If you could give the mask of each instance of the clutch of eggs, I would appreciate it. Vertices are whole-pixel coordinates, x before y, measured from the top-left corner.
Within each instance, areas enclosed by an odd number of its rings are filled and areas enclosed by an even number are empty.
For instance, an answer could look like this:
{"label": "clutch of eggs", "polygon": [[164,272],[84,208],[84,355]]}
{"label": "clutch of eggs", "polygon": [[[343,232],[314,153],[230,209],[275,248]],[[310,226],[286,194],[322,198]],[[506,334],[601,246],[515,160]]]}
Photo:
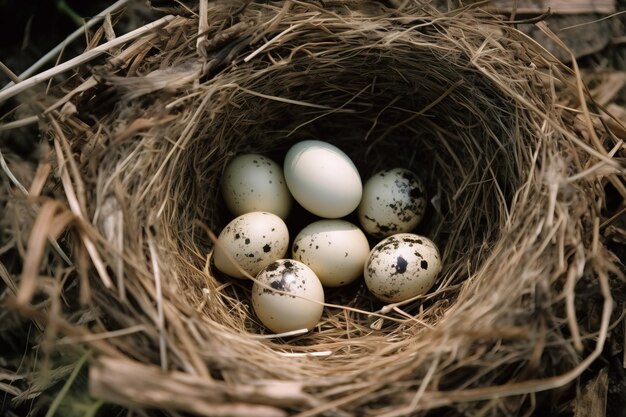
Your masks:
{"label": "clutch of eggs", "polygon": [[[221,232],[216,242],[213,257],[215,268],[235,278],[253,277],[252,302],[256,315],[265,326],[276,333],[313,328],[321,318],[324,300],[324,287],[337,287],[349,284],[362,276],[369,291],[382,301],[393,303],[407,300],[426,293],[434,284],[442,266],[437,246],[427,238],[410,233],[422,220],[426,206],[426,189],[419,177],[409,170],[401,168],[386,169],[375,173],[363,185],[357,168],[348,156],[336,146],[317,140],[307,140],[294,144],[286,153],[282,169],[274,160],[260,154],[241,154],[229,161],[223,173],[221,190],[226,206],[236,217]],[[291,246],[291,259],[286,259],[289,242],[289,231],[285,222],[292,208],[294,199],[305,209],[322,218],[308,225],[297,233]],[[355,212],[361,228],[340,218]],[[364,232],[380,241],[371,250]]]}

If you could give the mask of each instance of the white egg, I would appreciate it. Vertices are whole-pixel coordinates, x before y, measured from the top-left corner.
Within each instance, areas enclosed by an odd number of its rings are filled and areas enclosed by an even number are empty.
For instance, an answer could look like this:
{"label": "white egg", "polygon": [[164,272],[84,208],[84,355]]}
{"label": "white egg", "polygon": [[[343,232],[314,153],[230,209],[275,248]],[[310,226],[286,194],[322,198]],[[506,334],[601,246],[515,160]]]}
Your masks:
{"label": "white egg", "polygon": [[[258,274],[257,281],[266,285],[266,288],[255,281],[252,288],[252,303],[256,314],[263,324],[275,333],[280,333],[303,329],[311,329],[316,326],[322,315],[323,310],[324,294],[322,286],[318,278],[312,270],[302,263],[294,260],[282,259],[270,264]],[[277,292],[277,290],[290,294],[288,295]]]}
{"label": "white egg", "polygon": [[293,196],[305,209],[318,216],[328,218],[338,218],[347,215],[357,207],[361,199],[362,193],[362,183],[359,173],[354,164],[347,155],[338,148],[328,143],[316,140],[306,140],[293,145],[286,154],[284,165],[284,172],[288,188]]}
{"label": "white egg", "polygon": [[314,271],[324,286],[337,287],[351,283],[362,275],[364,265],[370,250],[368,241],[364,233],[356,226],[349,222],[341,220],[321,220],[304,227],[296,237],[292,246],[292,257],[304,263]]}
{"label": "white egg", "polygon": [[412,172],[406,169],[396,168],[381,171],[372,176],[364,185],[363,195],[357,211],[360,222],[366,232],[372,236],[382,238],[396,233],[409,232],[419,224],[423,217],[426,206],[425,188],[421,180]]}
{"label": "white egg", "polygon": [[254,276],[272,262],[285,256],[289,243],[289,235],[287,227],[281,218],[274,214],[266,212],[252,212],[241,215],[230,222],[221,232],[216,243],[213,256],[215,267],[222,272],[236,278],[243,278],[247,277],[237,268],[232,259],[245,271],[250,275]]}
{"label": "white egg", "polygon": [[277,215],[285,220],[292,206],[292,198],[286,185],[282,168],[270,158],[256,154],[242,154],[232,159],[225,168],[221,185],[222,195],[228,208],[233,214],[238,215],[256,211],[266,211]]}
{"label": "white egg", "polygon": [[387,302],[400,302],[419,295],[425,294],[433,285],[442,267],[439,251],[432,241],[422,236],[406,233],[402,233],[388,237],[380,242],[372,249],[364,269],[364,279],[369,290],[378,298]]}

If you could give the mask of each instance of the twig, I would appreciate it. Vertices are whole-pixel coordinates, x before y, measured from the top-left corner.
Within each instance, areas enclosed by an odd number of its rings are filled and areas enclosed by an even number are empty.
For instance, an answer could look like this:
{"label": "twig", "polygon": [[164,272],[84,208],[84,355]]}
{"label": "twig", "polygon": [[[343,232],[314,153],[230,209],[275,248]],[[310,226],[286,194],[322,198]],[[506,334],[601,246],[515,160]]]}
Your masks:
{"label": "twig", "polygon": [[0,62],[0,69],[14,82],[20,81],[16,74],[1,61]]}
{"label": "twig", "polygon": [[552,16],[552,12],[550,8],[548,8],[547,11],[537,16],[531,18],[523,19],[516,20],[513,12],[511,16],[511,20],[503,21],[503,23],[510,24],[535,24],[541,21],[543,21]]}
{"label": "twig", "polygon": [[284,30],[273,38],[268,41],[260,47],[251,53],[245,58],[244,57],[244,62],[248,62],[256,56],[275,43],[284,36],[289,33],[301,26],[304,24],[297,24],[292,26],[291,26]]}
{"label": "twig", "polygon": [[588,25],[594,24],[613,18],[623,14],[626,13],[626,11],[624,10],[603,17],[602,18],[589,21],[574,25],[563,28],[562,28],[558,31],[565,31],[581,27]]}
{"label": "twig", "polygon": [[37,123],[39,119],[38,116],[29,116],[24,118],[3,124],[0,124],[0,131],[5,131],[19,128],[31,125]]}
{"label": "twig", "polygon": [[169,15],[103,44],[72,59],[12,86],[0,91],[0,103],[38,84],[66,71],[70,70],[94,59],[111,49],[122,45],[127,42],[143,35],[172,21],[176,17]]}
{"label": "twig", "polygon": [[199,55],[205,59],[207,58],[207,47],[208,43],[207,32],[209,28],[208,19],[208,0],[199,0],[199,15],[198,34],[199,36],[196,41],[196,48]]}
{"label": "twig", "polygon": [[[83,26],[77,29],[68,36],[67,38],[41,58],[30,67],[19,75],[19,79],[23,80],[29,77],[37,71],[44,65],[51,60],[65,48],[65,47],[76,39],[84,35],[85,31],[89,29],[103,20],[105,16],[119,9],[131,0],[119,0],[109,7],[102,11],[99,15],[95,16]],[[12,81],[1,90],[3,91],[16,84],[16,82]]]}

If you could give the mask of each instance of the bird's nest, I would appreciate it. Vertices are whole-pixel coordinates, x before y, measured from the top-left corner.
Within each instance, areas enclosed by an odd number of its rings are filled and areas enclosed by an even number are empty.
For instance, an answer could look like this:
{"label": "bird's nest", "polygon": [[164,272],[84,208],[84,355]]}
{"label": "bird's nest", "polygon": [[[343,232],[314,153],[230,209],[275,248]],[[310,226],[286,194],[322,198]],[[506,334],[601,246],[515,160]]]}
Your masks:
{"label": "bird's nest", "polygon": [[[604,183],[622,191],[625,175],[610,153],[618,141],[589,108],[578,73],[565,68],[507,22],[472,8],[443,13],[415,1],[396,9],[373,1],[294,2],[200,1],[200,9],[166,17],[108,51],[104,61],[86,59],[74,75],[51,88],[42,126],[51,151],[41,159],[27,198],[4,176],[1,190],[6,298],[16,324],[21,316],[30,319],[44,352],[26,359],[58,358],[61,352],[94,352],[88,362],[90,392],[97,398],[131,407],[187,411],[203,415],[362,415],[393,416],[437,410],[439,415],[518,415],[519,411],[561,404],[553,396],[539,394],[570,385],[600,354],[616,319],[612,291],[623,283],[617,260],[603,243]],[[241,152],[265,153],[279,161],[290,145],[301,139],[322,139],[338,146],[353,158],[363,177],[385,167],[404,166],[422,174],[429,190],[428,216],[418,231],[438,243],[445,265],[432,292],[408,303],[385,305],[373,298],[361,282],[328,292],[322,322],[311,332],[282,338],[267,334],[251,310],[249,282],[217,277],[211,265],[212,237],[230,219],[219,194],[220,175],[229,159]]]}

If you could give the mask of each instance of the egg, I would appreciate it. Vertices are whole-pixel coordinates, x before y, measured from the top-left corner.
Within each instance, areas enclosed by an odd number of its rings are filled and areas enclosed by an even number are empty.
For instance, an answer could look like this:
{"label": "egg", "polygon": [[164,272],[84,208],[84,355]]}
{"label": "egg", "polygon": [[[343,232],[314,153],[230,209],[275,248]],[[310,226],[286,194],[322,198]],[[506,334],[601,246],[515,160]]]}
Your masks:
{"label": "egg", "polygon": [[357,210],[359,220],[364,230],[372,236],[382,238],[396,233],[409,232],[417,226],[423,217],[426,206],[425,188],[421,180],[412,172],[406,169],[396,168],[381,171],[372,176],[364,185],[363,196]]}
{"label": "egg", "polygon": [[402,233],[387,237],[380,242],[372,249],[364,268],[364,280],[369,290],[378,298],[387,302],[399,302],[425,293],[430,290],[442,268],[442,264],[437,246],[431,240],[419,235],[407,233]]}
{"label": "egg", "polygon": [[354,164],[348,156],[338,148],[328,143],[317,140],[307,140],[294,144],[287,152],[284,163],[284,172],[287,185],[295,200],[307,210],[318,216],[326,218],[337,218],[345,216],[355,210],[361,199],[363,189],[360,175]]}
{"label": "egg", "polygon": [[275,162],[269,158],[258,154],[242,154],[232,159],[227,165],[223,174],[221,187],[222,195],[228,209],[235,215],[241,215],[249,212],[260,211],[270,212],[286,220],[292,205],[292,199],[285,181],[282,168]]}
{"label": "egg", "polygon": [[292,257],[296,260],[301,261],[312,269],[325,287],[337,287],[351,283],[362,275],[364,265],[370,250],[368,241],[361,229],[349,222],[342,220],[329,219],[318,221],[310,224],[300,231],[294,240],[292,247]]}
{"label": "egg", "polygon": [[[257,316],[263,324],[275,333],[281,333],[303,329],[311,329],[316,326],[322,316],[324,299],[323,287],[315,273],[308,267],[302,263],[294,260],[282,259],[273,262],[259,273],[252,288],[252,305]],[[288,294],[276,292],[281,291]],[[265,284],[265,287],[259,284]]]}
{"label": "egg", "polygon": [[252,212],[241,215],[229,222],[219,235],[214,249],[213,258],[215,267],[222,272],[236,278],[242,278],[246,277],[237,267],[233,260],[245,271],[250,275],[254,276],[272,262],[285,256],[289,246],[289,235],[287,227],[283,220],[275,214],[264,212]]}

